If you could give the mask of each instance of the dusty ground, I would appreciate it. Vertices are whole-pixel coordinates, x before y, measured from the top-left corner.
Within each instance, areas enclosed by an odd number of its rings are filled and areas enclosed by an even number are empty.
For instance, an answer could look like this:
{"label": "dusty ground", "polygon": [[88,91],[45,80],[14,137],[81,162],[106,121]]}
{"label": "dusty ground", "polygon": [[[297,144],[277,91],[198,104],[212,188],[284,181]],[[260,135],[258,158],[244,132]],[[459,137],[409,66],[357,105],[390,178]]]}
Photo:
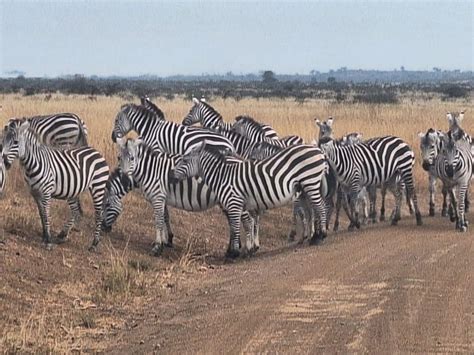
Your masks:
{"label": "dusty ground", "polygon": [[[92,254],[86,251],[90,236],[76,232],[68,244],[58,246],[51,253],[42,249],[38,238],[39,224],[35,235],[5,233],[0,242],[1,323],[5,325],[2,345],[4,351],[103,351],[111,353],[154,352],[172,353],[339,352],[474,352],[474,290],[473,233],[458,234],[446,219],[424,217],[425,225],[417,228],[412,217],[405,216],[398,227],[391,227],[387,223],[367,226],[361,231],[332,233],[323,244],[315,247],[294,244],[288,246],[285,237],[290,214],[284,209],[264,216],[262,250],[254,257],[227,263],[223,258],[226,242],[224,219],[216,209],[204,216],[213,222],[206,232],[198,222],[204,215],[176,213],[172,215],[177,235],[177,250],[168,250],[160,260],[147,255],[152,236],[138,233],[128,242],[120,232],[104,238],[100,253]],[[197,230],[181,229],[181,218],[194,219]],[[139,226],[128,226],[139,231]]]}
{"label": "dusty ground", "polygon": [[[21,172],[16,165],[9,174],[5,196],[0,202],[0,353],[60,353],[83,352],[134,353],[231,353],[282,352],[330,353],[367,352],[375,353],[438,352],[474,353],[474,272],[473,227],[465,234],[456,233],[448,219],[425,217],[423,227],[415,227],[414,218],[405,214],[399,226],[391,228],[386,222],[364,227],[362,231],[333,233],[320,246],[288,245],[286,238],[291,219],[289,208],[272,211],[262,218],[261,250],[253,257],[226,263],[223,256],[228,242],[226,221],[218,210],[194,214],[171,210],[171,225],[176,236],[174,249],[168,249],[160,259],[149,255],[154,235],[152,212],[148,204],[138,195],[126,196],[124,213],[111,233],[104,237],[97,254],[86,251],[92,240],[92,209],[89,197],[82,198],[86,217],[68,241],[49,252],[42,248],[39,237],[41,228],[37,210],[24,184]],[[413,146],[419,158],[416,131],[430,127],[445,128],[445,111],[458,107],[472,111],[472,102],[406,102],[392,106],[353,105],[312,102],[301,105],[285,100],[243,100],[238,102],[217,100],[215,104],[227,120],[242,112],[265,118],[283,134],[298,133],[308,140],[315,136],[312,118],[336,115],[337,135],[358,129],[368,136],[397,132]],[[95,102],[83,97],[57,95],[47,102],[40,95],[29,98],[11,95],[0,97],[3,110],[0,123],[13,116],[66,111],[76,112],[85,119],[91,133],[91,142],[115,165],[115,148],[110,142],[111,125],[123,99],[99,97]],[[184,100],[162,101],[157,101],[169,117],[178,120],[188,112],[190,104]],[[417,161],[415,175],[422,214],[427,215],[426,176]],[[63,202],[53,202],[53,231],[58,232],[68,213]],[[464,126],[473,133],[474,122],[468,114]],[[472,211],[467,217],[474,223]]]}

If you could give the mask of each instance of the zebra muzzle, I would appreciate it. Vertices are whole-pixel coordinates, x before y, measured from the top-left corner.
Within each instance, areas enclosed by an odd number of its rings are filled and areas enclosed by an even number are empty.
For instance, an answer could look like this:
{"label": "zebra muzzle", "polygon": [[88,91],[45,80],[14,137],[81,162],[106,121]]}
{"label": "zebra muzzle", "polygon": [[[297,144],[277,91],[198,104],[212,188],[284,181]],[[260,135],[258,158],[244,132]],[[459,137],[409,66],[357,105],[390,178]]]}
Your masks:
{"label": "zebra muzzle", "polygon": [[431,164],[427,161],[423,161],[422,166],[422,168],[426,171],[428,171],[432,165],[433,164]]}
{"label": "zebra muzzle", "polygon": [[452,178],[454,175],[454,169],[452,165],[448,165],[446,168],[446,175],[450,178]]}

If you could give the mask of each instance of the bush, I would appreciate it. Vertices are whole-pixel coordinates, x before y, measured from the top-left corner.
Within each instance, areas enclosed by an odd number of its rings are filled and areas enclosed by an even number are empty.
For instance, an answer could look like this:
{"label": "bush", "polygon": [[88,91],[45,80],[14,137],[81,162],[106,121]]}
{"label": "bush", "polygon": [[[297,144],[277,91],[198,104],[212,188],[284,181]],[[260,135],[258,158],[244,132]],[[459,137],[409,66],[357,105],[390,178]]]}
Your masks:
{"label": "bush", "polygon": [[359,103],[380,104],[394,104],[398,103],[398,99],[395,92],[368,92],[370,93],[365,93],[354,95],[354,99],[353,99],[355,103]]}

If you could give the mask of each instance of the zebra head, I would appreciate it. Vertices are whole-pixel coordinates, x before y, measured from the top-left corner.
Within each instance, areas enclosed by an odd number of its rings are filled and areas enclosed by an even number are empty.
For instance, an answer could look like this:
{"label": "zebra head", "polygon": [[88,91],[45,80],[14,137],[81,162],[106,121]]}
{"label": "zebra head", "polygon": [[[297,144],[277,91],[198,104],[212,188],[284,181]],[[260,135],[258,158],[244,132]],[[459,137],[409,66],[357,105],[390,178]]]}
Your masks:
{"label": "zebra head", "polygon": [[124,175],[128,177],[130,181],[134,181],[132,177],[136,167],[137,163],[140,146],[143,142],[139,139],[128,139],[118,138],[117,141],[120,151],[119,156],[118,154],[119,167],[122,171]]}
{"label": "zebra head", "polygon": [[111,137],[113,142],[116,143],[118,138],[122,138],[128,134],[132,129],[132,125],[130,115],[132,112],[132,108],[131,104],[127,104],[122,106],[115,119]]}
{"label": "zebra head", "polygon": [[334,120],[333,117],[329,117],[327,121],[322,121],[322,123],[319,119],[315,118],[315,123],[319,130],[318,140],[320,140],[323,138],[333,138],[333,124]]}
{"label": "zebra head", "polygon": [[158,118],[161,120],[165,120],[165,117],[163,112],[158,106],[154,104],[148,96],[143,96],[141,97],[140,98],[141,106],[142,106],[154,114]]}
{"label": "zebra head", "polygon": [[420,139],[420,149],[422,157],[422,166],[425,171],[428,171],[433,165],[436,158],[439,153],[440,147],[440,142],[441,132],[435,130],[431,128],[425,133],[421,132],[417,133]]}
{"label": "zebra head", "polygon": [[173,178],[179,180],[183,180],[190,177],[194,177],[199,176],[200,170],[200,159],[201,155],[204,151],[206,146],[206,141],[204,140],[203,142],[193,147],[188,153],[184,154],[180,160],[176,163],[175,168],[171,170],[170,175]]}
{"label": "zebra head", "polygon": [[441,148],[439,154],[439,159],[443,162],[444,171],[447,177],[452,178],[454,177],[454,173],[458,164],[460,156],[458,148],[456,142],[453,138],[451,134],[448,133],[447,135],[442,135],[441,140]]}
{"label": "zebra head", "polygon": [[362,141],[363,136],[362,133],[354,132],[353,132],[342,137],[341,142],[342,145],[351,145],[361,143]]}
{"label": "zebra head", "polygon": [[133,189],[133,185],[127,175],[123,174],[119,168],[116,168],[111,174],[107,183],[103,203],[103,213],[102,230],[105,232],[111,232],[112,226],[123,210],[123,204],[122,199],[127,193]]}
{"label": "zebra head", "polygon": [[2,142],[2,155],[4,163],[6,169],[10,168],[13,162],[19,155],[19,135],[20,127],[27,121],[24,119],[18,119],[14,118],[9,120],[7,124],[4,128]]}
{"label": "zebra head", "polygon": [[183,118],[182,124],[186,126],[190,126],[197,123],[202,123],[204,118],[205,113],[204,111],[206,107],[204,99],[198,100],[197,98],[193,97],[193,105],[191,109],[184,119]]}
{"label": "zebra head", "polygon": [[455,131],[461,127],[461,122],[463,121],[464,117],[464,111],[459,112],[461,113],[453,112],[454,113],[448,112],[446,115],[449,125],[449,130],[454,131]]}

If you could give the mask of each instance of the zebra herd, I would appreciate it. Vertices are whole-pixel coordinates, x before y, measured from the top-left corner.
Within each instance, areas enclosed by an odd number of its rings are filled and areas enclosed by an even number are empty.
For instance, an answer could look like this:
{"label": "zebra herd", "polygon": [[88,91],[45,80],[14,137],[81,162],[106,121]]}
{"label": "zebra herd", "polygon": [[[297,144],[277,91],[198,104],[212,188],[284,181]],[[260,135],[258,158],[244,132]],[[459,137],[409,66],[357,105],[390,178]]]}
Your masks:
{"label": "zebra herd", "polygon": [[[153,208],[156,232],[152,253],[159,256],[165,247],[174,245],[167,208],[172,207],[192,212],[203,211],[219,205],[227,218],[230,230],[227,257],[238,257],[241,252],[241,231],[246,235],[246,253],[253,253],[259,249],[259,219],[266,210],[293,203],[293,221],[289,235],[292,241],[298,234],[301,240],[308,238],[313,245],[326,237],[331,216],[335,209],[334,231],[339,228],[339,208],[343,207],[350,221],[349,229],[360,228],[364,223],[377,221],[376,200],[378,187],[383,193],[379,220],[385,220],[385,194],[388,189],[395,197],[395,207],[390,218],[394,226],[399,221],[403,194],[418,226],[422,224],[413,177],[415,155],[407,143],[394,135],[363,140],[361,133],[352,133],[341,138],[333,137],[334,119],[315,122],[319,132],[318,141],[305,145],[301,137],[293,135],[280,138],[274,129],[247,116],[237,116],[233,124],[225,122],[220,114],[204,100],[193,99],[193,106],[180,125],[166,120],[163,111],[148,98],[143,96],[140,104],[124,104],[116,115],[111,137],[119,149],[117,166],[111,173],[104,158],[88,144],[88,131],[83,121],[76,115],[68,113],[9,120],[1,136],[0,193],[4,190],[7,171],[15,159],[19,159],[32,195],[37,203],[43,229],[43,240],[47,249],[52,247],[49,212],[51,199],[62,199],[67,201],[72,214],[57,237],[57,242],[65,242],[71,229],[82,217],[79,195],[87,189],[91,192],[95,213],[95,227],[91,249],[95,249],[99,243],[101,230],[108,232],[123,210],[122,198],[133,189],[140,190]],[[443,216],[449,214],[457,229],[464,232],[468,227],[465,213],[469,206],[468,192],[473,169],[473,139],[460,127],[464,114],[448,113],[449,129],[447,134],[430,128],[426,133],[419,133],[423,167],[428,173],[430,188],[429,214],[433,217],[435,184],[438,179],[443,183]],[[131,130],[140,136],[135,139],[125,138]]]}

